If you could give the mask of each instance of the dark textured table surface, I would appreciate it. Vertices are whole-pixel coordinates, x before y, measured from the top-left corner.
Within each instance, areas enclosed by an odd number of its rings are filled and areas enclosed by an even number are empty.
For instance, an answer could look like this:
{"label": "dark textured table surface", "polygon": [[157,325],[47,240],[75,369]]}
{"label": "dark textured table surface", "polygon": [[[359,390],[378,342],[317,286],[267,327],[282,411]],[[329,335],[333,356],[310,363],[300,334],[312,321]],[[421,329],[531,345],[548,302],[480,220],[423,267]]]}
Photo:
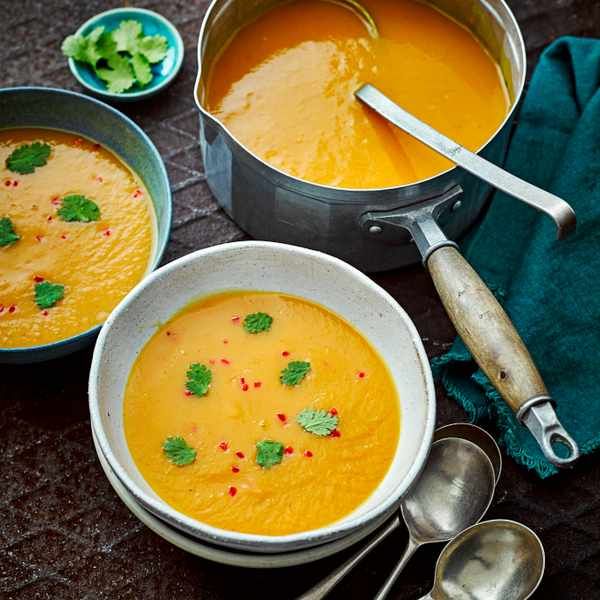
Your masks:
{"label": "dark textured table surface", "polygon": [[[50,364],[18,367],[0,366],[0,598],[172,598],[183,599],[259,598],[263,600],[292,598],[336,566],[346,554],[310,565],[283,570],[257,571],[229,568],[187,555],[145,528],[120,502],[101,471],[90,440],[86,387],[91,352],[85,351]],[[195,44],[206,2],[199,0],[140,1],[135,4],[157,10],[176,23],[186,43],[186,57],[182,72],[169,90],[157,98],[123,107],[150,135],[165,159],[174,195],[173,231],[165,262],[199,248],[242,238],[244,234],[219,210],[206,185],[197,145],[198,121],[192,95],[195,67]],[[506,459],[505,469],[489,516],[511,518],[525,522],[539,533],[547,550],[547,575],[535,598],[580,600],[600,598],[600,459],[583,461],[576,471],[542,483]],[[94,13],[124,4],[113,0],[0,0],[0,85],[41,85],[78,89],[59,50],[60,41]],[[543,47],[561,34],[593,36],[600,34],[600,3],[593,0],[512,0],[511,4],[526,36],[531,69]],[[404,306],[415,321],[431,357],[440,354],[451,342],[454,333],[426,275],[417,266],[375,277]],[[399,533],[371,554],[330,598],[369,599],[393,565],[404,543],[405,533]],[[430,588],[438,546],[422,550],[405,570],[391,597],[405,600],[417,599]],[[439,424],[464,419],[462,412],[439,391]]]}

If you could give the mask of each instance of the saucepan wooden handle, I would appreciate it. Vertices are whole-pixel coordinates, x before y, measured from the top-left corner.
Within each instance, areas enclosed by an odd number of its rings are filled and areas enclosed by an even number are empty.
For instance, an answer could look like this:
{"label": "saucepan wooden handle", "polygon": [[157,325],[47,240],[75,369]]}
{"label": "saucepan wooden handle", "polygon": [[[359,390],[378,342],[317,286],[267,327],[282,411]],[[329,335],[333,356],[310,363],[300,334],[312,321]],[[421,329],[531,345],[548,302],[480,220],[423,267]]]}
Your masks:
{"label": "saucepan wooden handle", "polygon": [[427,267],[442,301],[459,335],[468,347],[479,366],[512,409],[516,412],[531,398],[548,396],[548,392],[529,352],[506,313],[492,293],[476,272],[455,247],[447,246],[436,250],[428,257]]}

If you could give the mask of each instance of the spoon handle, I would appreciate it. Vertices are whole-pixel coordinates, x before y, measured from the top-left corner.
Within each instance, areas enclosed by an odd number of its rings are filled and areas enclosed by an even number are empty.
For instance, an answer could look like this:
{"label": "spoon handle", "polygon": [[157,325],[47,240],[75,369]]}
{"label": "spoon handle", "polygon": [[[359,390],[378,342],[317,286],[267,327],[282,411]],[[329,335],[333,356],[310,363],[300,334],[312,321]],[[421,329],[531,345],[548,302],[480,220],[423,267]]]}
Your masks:
{"label": "spoon handle", "polygon": [[399,516],[397,515],[360,550],[344,563],[329,575],[324,578],[309,590],[297,598],[297,600],[319,600],[325,597],[363,558],[390,534],[398,528],[400,524]]}
{"label": "spoon handle", "polygon": [[403,130],[459,166],[498,189],[549,215],[555,222],[558,232],[558,239],[562,238],[575,229],[576,221],[575,213],[569,204],[562,199],[515,176],[460,145],[433,128],[399,106],[372,85],[366,83],[355,93],[360,100],[397,127]]}
{"label": "spoon handle", "polygon": [[410,537],[406,548],[400,560],[375,597],[374,600],[384,600],[387,596],[397,579],[412,556],[419,547],[421,545],[416,542]]}

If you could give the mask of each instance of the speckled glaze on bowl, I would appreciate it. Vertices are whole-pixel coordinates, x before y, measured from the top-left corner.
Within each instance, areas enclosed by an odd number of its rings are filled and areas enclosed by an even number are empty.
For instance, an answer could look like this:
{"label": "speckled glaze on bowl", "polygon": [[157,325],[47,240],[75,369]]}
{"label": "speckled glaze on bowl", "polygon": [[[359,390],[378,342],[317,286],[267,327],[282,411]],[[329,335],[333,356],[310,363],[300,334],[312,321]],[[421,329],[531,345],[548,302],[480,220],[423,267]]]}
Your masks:
{"label": "speckled glaze on bowl", "polygon": [[130,7],[123,7],[110,10],[97,14],[84,23],[74,34],[79,35],[88,35],[95,27],[102,26],[108,31],[116,29],[122,20],[138,20],[142,25],[144,35],[154,35],[159,34],[167,38],[168,48],[167,56],[160,62],[152,66],[153,79],[147,86],[140,88],[137,84],[129,91],[118,93],[109,92],[104,82],[96,76],[92,69],[87,65],[69,58],[68,62],[71,72],[81,85],[94,94],[113,101],[129,102],[144,99],[156,94],[168,86],[176,76],[182,67],[184,54],[184,46],[182,38],[173,24],[160,14],[146,9]]}
{"label": "speckled glaze on bowl", "polygon": [[[99,336],[92,361],[89,384],[89,398],[92,429],[102,452],[116,475],[133,497],[146,509],[170,525],[208,543],[256,553],[278,553],[312,547],[342,538],[370,525],[394,511],[411,484],[421,471],[429,451],[435,419],[435,395],[429,364],[419,336],[411,320],[393,298],[361,272],[340,260],[324,254],[298,247],[268,242],[236,242],[198,251],[175,261],[154,272],[137,286],[110,315]],[[359,507],[341,520],[321,528],[294,534],[273,536],[240,533],[216,528],[180,513],[161,499],[143,478],[129,452],[123,425],[123,396],[131,368],[143,346],[164,322],[195,299],[218,292],[236,290],[276,291],[297,295],[319,303],[345,318],[373,344],[388,365],[399,396],[402,418],[400,439],[390,469],[372,495]]]}
{"label": "speckled glaze on bowl", "polygon": [[[0,89],[0,129],[21,128],[27,127],[57,129],[85,137],[101,144],[113,152],[141,178],[150,193],[153,202],[157,227],[155,244],[149,268],[153,270],[159,263],[168,240],[171,223],[172,202],[169,181],[163,161],[151,140],[133,121],[115,109],[99,101],[78,93],[58,89],[38,87],[17,87]],[[100,325],[79,334],[50,344],[17,348],[0,348],[0,363],[33,363],[57,358],[80,349],[92,341],[100,329]]]}

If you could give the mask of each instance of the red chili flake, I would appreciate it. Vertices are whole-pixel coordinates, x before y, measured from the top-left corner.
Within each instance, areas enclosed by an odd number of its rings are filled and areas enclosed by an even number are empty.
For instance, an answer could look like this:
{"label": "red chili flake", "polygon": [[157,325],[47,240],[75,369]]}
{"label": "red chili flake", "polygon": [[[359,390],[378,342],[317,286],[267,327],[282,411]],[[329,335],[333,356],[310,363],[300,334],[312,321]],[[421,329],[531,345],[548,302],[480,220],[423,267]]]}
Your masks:
{"label": "red chili flake", "polygon": [[242,451],[238,451],[235,453],[238,458],[243,459],[246,457]]}
{"label": "red chili flake", "polygon": [[53,220],[53,218],[50,214],[47,218],[48,223],[49,222]]}
{"label": "red chili flake", "polygon": [[103,177],[98,175],[95,179],[100,183],[104,182],[103,181]]}
{"label": "red chili flake", "polygon": [[143,196],[143,192],[139,188],[134,191],[133,196],[134,198],[138,198],[142,196]]}
{"label": "red chili flake", "polygon": [[197,432],[198,428],[196,424],[192,424],[191,428],[190,429],[192,433],[193,433]]}
{"label": "red chili flake", "polygon": [[12,179],[11,181],[10,179],[5,181],[5,185],[6,187],[10,187],[12,184]]}
{"label": "red chili flake", "polygon": [[334,416],[338,415],[338,412],[336,408],[331,408],[329,412],[332,416]]}
{"label": "red chili flake", "polygon": [[242,384],[242,385],[246,383],[245,379],[246,378],[242,377],[240,379],[240,384]]}
{"label": "red chili flake", "polygon": [[35,275],[34,278],[33,278],[36,283],[39,283],[44,281],[44,277]]}
{"label": "red chili flake", "polygon": [[282,422],[286,422],[287,420],[287,418],[285,414],[283,413],[277,413],[277,418]]}
{"label": "red chili flake", "polygon": [[284,449],[284,453],[288,455],[294,454],[293,453],[294,451],[293,447],[289,446],[288,446]]}
{"label": "red chili flake", "polygon": [[238,466],[234,465],[233,465],[231,469],[233,473],[238,473],[240,472],[240,468]]}
{"label": "red chili flake", "polygon": [[172,335],[171,331],[167,330],[166,333],[167,336],[171,336]]}
{"label": "red chili flake", "polygon": [[231,318],[231,320],[232,322],[238,324],[241,318],[239,317],[241,316],[236,315]]}
{"label": "red chili flake", "polygon": [[260,381],[255,381],[253,385],[255,389],[256,388],[260,388],[262,386],[262,382]]}
{"label": "red chili flake", "polygon": [[60,204],[60,200],[59,197],[54,197],[51,199],[51,203],[54,205],[56,205]]}
{"label": "red chili flake", "polygon": [[35,236],[35,238],[37,242],[41,242],[43,238],[44,237],[43,236],[39,235],[39,234]]}
{"label": "red chili flake", "polygon": [[4,310],[4,305],[0,304],[0,315]]}
{"label": "red chili flake", "polygon": [[13,187],[17,187],[19,184],[20,183],[16,180],[13,180],[12,185]]}
{"label": "red chili flake", "polygon": [[62,234],[61,237],[61,239],[66,240],[67,238],[68,237],[64,234]]}
{"label": "red chili flake", "polygon": [[309,458],[313,457],[313,453],[309,450],[305,450],[303,453],[304,456],[308,458]]}
{"label": "red chili flake", "polygon": [[48,316],[49,313],[48,310],[43,310],[42,313],[43,316]]}
{"label": "red chili flake", "polygon": [[361,371],[357,373],[358,377],[362,379],[363,378],[364,378],[366,374],[364,373],[366,372]]}
{"label": "red chili flake", "polygon": [[106,229],[103,233],[103,234],[105,237],[109,237],[111,235],[111,231],[110,229]]}
{"label": "red chili flake", "polygon": [[218,446],[222,451],[227,451],[229,447],[229,444],[225,441],[223,441],[219,443]]}
{"label": "red chili flake", "polygon": [[98,143],[94,143],[93,146],[94,149],[97,150],[101,149],[102,145]]}
{"label": "red chili flake", "polygon": [[16,309],[16,306],[15,305],[11,305],[8,309],[9,314],[10,313],[14,313]]}
{"label": "red chili flake", "polygon": [[341,432],[337,429],[333,429],[331,433],[330,432],[330,437],[334,437],[337,438],[341,437]]}
{"label": "red chili flake", "polygon": [[228,494],[232,497],[234,497],[237,493],[237,488],[233,486],[231,486],[230,488],[229,486]]}
{"label": "red chili flake", "polygon": [[225,358],[221,358],[220,361],[221,363],[225,365],[229,365],[230,363],[230,361],[229,360]]}
{"label": "red chili flake", "polygon": [[186,389],[185,391],[184,389],[184,395],[189,397],[193,395],[193,391],[192,393],[191,391]]}
{"label": "red chili flake", "polygon": [[290,355],[290,352],[288,351],[284,351],[281,353],[283,357],[286,357]]}
{"label": "red chili flake", "polygon": [[213,359],[209,359],[209,364],[214,365],[215,365],[216,361]]}
{"label": "red chili flake", "polygon": [[245,383],[242,386],[242,391],[246,392],[247,390],[248,392],[249,386],[249,385]]}

